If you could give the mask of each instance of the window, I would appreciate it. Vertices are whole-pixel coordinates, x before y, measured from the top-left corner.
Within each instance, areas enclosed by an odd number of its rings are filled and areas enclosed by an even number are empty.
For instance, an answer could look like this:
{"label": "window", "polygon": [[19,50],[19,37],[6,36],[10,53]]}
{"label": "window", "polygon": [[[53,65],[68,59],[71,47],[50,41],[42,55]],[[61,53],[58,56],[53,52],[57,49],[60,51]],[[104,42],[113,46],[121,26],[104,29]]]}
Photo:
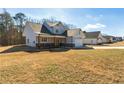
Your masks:
{"label": "window", "polygon": [[29,39],[27,39],[27,43],[29,43]]}
{"label": "window", "polygon": [[44,42],[47,42],[47,38],[42,38],[43,43]]}
{"label": "window", "polygon": [[56,30],[56,34],[57,33],[60,31]]}
{"label": "window", "polygon": [[47,38],[44,38],[44,42],[47,42]]}

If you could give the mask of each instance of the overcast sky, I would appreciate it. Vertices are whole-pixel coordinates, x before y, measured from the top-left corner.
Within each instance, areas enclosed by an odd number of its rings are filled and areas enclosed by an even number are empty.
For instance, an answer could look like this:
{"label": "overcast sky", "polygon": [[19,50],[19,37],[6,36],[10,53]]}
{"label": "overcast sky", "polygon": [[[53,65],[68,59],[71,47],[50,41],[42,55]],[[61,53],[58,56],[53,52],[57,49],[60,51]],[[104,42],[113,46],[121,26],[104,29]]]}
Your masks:
{"label": "overcast sky", "polygon": [[[63,9],[57,8],[50,8],[52,9],[46,8],[19,8],[9,9],[10,8],[6,9],[12,16],[19,12],[21,12],[25,14],[25,15],[30,17],[36,19],[50,18],[51,16],[56,18],[56,19],[66,23],[75,25],[77,27],[83,29],[81,30],[91,31],[95,31],[100,30],[102,33],[107,34],[119,36],[124,36],[124,8],[61,8]],[[0,12],[3,12],[3,9],[0,9]]]}

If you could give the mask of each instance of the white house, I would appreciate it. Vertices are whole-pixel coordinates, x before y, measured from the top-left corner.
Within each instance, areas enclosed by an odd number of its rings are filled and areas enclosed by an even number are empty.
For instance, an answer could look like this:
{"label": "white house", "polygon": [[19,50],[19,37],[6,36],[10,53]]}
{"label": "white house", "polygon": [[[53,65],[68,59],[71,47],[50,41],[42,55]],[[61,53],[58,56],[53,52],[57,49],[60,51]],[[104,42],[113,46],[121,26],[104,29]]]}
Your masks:
{"label": "white house", "polygon": [[114,41],[114,36],[107,35],[103,35],[104,39],[103,37],[103,43],[111,43],[116,41],[115,39]]}
{"label": "white house", "polygon": [[[81,30],[69,30],[66,28],[65,27],[61,22],[44,22],[43,24],[39,24],[30,22],[27,22],[24,29],[23,36],[27,37],[26,38],[26,44],[27,46],[36,47],[47,48],[52,47],[56,47],[67,46],[71,44],[72,46],[72,44],[76,47],[82,47],[83,45],[82,41],[82,37],[81,37],[82,35]],[[72,40],[72,42],[69,41],[71,36]],[[75,34],[71,34],[72,31]]]}
{"label": "white house", "polygon": [[92,45],[101,44],[103,43],[103,41],[104,37],[102,35],[100,31],[90,32],[84,32],[86,31],[82,32],[85,34],[85,38],[83,39],[83,43],[86,44],[92,44],[90,45],[94,44]]}

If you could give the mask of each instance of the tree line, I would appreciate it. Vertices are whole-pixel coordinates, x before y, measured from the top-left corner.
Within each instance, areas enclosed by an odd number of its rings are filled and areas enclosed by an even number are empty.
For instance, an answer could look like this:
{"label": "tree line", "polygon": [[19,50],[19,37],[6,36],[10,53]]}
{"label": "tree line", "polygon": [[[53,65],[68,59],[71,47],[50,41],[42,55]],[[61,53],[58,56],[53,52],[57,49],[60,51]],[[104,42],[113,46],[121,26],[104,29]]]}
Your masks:
{"label": "tree line", "polygon": [[24,28],[24,24],[26,23],[23,23],[27,20],[25,20],[26,18],[25,14],[21,13],[14,14],[16,15],[12,17],[8,12],[4,9],[3,13],[0,14],[0,45],[9,45],[20,44],[24,43],[24,37],[22,35]]}
{"label": "tree line", "polygon": [[[23,13],[20,12],[16,14],[13,16],[11,16],[9,12],[8,13],[6,9],[3,9],[3,13],[0,13],[0,46],[13,45],[20,44],[24,44],[25,42],[25,37],[23,37],[22,33],[23,33],[26,21],[29,21],[42,24],[44,21],[56,22],[57,20],[53,17],[52,17],[49,19],[43,19],[39,21],[40,20],[33,19],[28,17]],[[68,28],[75,28],[75,26],[71,24],[67,24],[63,22],[64,26]]]}

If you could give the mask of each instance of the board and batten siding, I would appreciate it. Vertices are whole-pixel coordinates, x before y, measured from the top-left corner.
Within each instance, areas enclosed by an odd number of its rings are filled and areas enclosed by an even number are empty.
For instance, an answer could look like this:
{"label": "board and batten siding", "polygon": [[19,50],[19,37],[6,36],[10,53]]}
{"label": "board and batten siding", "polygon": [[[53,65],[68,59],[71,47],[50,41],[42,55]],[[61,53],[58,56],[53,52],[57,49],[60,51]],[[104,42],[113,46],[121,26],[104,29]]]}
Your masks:
{"label": "board and batten siding", "polygon": [[72,30],[74,29],[70,30],[67,32],[68,36],[67,39],[67,43],[71,43],[75,45],[76,48],[81,47],[83,47],[83,41],[84,35],[82,31],[78,30]]}
{"label": "board and batten siding", "polygon": [[97,44],[97,39],[90,38],[92,39],[83,39],[83,43],[86,44]]}
{"label": "board and batten siding", "polygon": [[36,43],[37,43],[36,39],[36,35],[37,35],[31,28],[27,23],[27,25],[24,30],[23,36],[27,37],[26,38],[26,44],[27,46],[36,47]]}

